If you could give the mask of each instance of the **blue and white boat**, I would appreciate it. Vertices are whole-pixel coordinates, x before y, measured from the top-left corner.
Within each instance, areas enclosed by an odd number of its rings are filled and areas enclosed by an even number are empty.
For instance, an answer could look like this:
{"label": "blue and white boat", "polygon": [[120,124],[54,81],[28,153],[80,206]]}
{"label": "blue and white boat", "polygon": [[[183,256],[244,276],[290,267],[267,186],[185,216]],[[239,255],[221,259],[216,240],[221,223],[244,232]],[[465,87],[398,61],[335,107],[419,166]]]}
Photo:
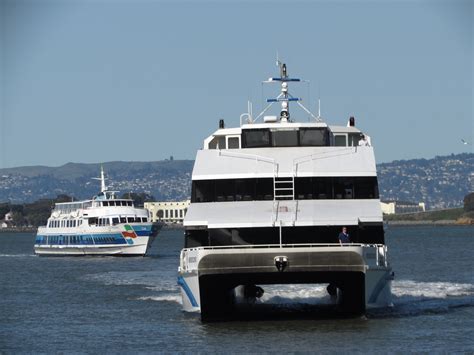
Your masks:
{"label": "blue and white boat", "polygon": [[144,256],[151,245],[160,228],[151,222],[147,210],[135,207],[132,199],[116,198],[115,191],[108,191],[105,182],[104,172],[101,168],[101,178],[95,178],[101,181],[101,192],[90,200],[61,203],[56,203],[51,215],[48,220],[46,225],[38,228],[34,249],[37,255],[62,256],[103,255],[128,256]]}

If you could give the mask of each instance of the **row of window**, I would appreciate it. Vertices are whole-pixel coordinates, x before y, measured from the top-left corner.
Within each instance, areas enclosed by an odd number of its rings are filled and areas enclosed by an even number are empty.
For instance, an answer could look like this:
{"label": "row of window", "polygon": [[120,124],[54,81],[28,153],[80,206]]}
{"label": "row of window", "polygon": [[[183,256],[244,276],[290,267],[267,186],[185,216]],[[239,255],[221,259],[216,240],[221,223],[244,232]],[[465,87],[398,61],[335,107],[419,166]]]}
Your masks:
{"label": "row of window", "polygon": [[[92,217],[88,219],[88,224],[95,226],[102,226],[115,225],[121,223],[137,223],[148,222],[148,217],[138,217],[132,216],[134,217],[113,217],[109,218],[109,217],[100,218]],[[82,219],[72,220],[49,220],[48,225],[46,225],[50,228],[73,228],[82,225]]]}
{"label": "row of window", "polygon": [[273,147],[285,147],[308,146],[329,146],[329,131],[325,128],[301,128],[299,129],[284,130],[260,129],[242,130],[242,148]]}
{"label": "row of window", "polygon": [[100,218],[92,217],[88,219],[88,224],[90,225],[105,226],[112,225],[116,225],[122,223],[137,223],[148,222],[148,218],[146,217],[138,217],[134,216],[128,217],[121,216],[119,217],[110,217],[112,218],[106,217]]}
{"label": "row of window", "polygon": [[66,203],[56,204],[54,210],[55,211],[65,214],[77,211],[79,209],[83,209],[91,206],[91,202],[77,202],[75,203]]}
{"label": "row of window", "polygon": [[133,202],[132,201],[122,200],[112,200],[108,201],[103,201],[101,202],[102,206],[106,207],[113,206],[133,206]]}
{"label": "row of window", "polygon": [[[278,227],[263,227],[259,228],[230,228],[197,230],[186,230],[185,235],[185,248],[204,246],[250,245],[279,244],[280,240],[280,231]],[[296,227],[282,228],[281,237],[283,244],[305,244],[328,243],[339,243],[338,236],[343,226],[309,226],[307,227]],[[373,224],[375,225],[357,226],[347,226],[351,242],[355,243],[372,244],[384,244],[384,233],[382,224]]]}
{"label": "row of window", "polygon": [[[301,200],[308,199],[374,199],[379,198],[378,186],[376,177],[303,177],[294,179],[294,191],[295,199]],[[196,180],[192,182],[192,202],[213,202],[236,201],[269,200],[273,200],[274,196],[274,182],[272,178],[252,178],[250,179],[232,179],[210,180]],[[288,189],[289,193],[293,193],[291,183],[285,184],[278,184],[278,188]]]}
{"label": "row of window", "polygon": [[50,228],[70,228],[77,227],[83,224],[81,219],[76,220],[76,219],[73,220],[49,220],[48,225],[46,225]]}
{"label": "row of window", "polygon": [[[328,130],[324,128],[301,128],[297,129],[293,128],[288,130],[274,129],[255,129],[242,131],[242,148],[277,147],[317,146],[331,146],[330,134]],[[240,149],[240,136],[216,136],[209,142],[208,149]],[[362,133],[359,132],[355,133],[335,133],[333,146],[358,146],[359,142],[362,137]]]}
{"label": "row of window", "polygon": [[127,200],[111,200],[99,201],[95,200],[93,204],[91,201],[76,203],[64,203],[56,205],[54,211],[57,211],[63,214],[67,214],[76,211],[80,209],[86,209],[93,206],[98,207],[102,206],[105,207],[121,207],[119,206],[133,207],[133,201]]}
{"label": "row of window", "polygon": [[110,244],[127,244],[126,240],[119,234],[104,234],[100,235],[72,235],[42,236],[37,236],[36,239],[35,244],[44,245],[87,245]]}
{"label": "row of window", "polygon": [[183,219],[187,209],[183,210],[184,209],[176,210],[165,210],[159,209],[156,214],[159,219],[161,219],[166,218],[164,219],[173,218],[179,218]]}

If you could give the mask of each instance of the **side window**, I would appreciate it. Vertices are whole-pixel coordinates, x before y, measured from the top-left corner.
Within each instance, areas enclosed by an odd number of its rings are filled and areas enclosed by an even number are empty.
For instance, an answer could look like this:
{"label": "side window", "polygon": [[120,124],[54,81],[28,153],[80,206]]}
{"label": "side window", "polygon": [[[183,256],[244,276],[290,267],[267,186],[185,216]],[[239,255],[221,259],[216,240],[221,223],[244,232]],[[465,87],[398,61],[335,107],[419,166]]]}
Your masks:
{"label": "side window", "polygon": [[361,134],[359,133],[355,133],[357,134],[349,134],[349,146],[358,146],[358,143],[361,138]]}
{"label": "side window", "polygon": [[242,130],[242,147],[247,148],[265,147],[269,147],[271,144],[270,130],[266,129],[254,129],[250,130]]}
{"label": "side window", "polygon": [[346,137],[346,135],[335,135],[335,146],[347,146]]}
{"label": "side window", "polygon": [[208,147],[210,148],[208,149],[226,149],[226,137],[224,136],[215,136],[209,143]]}
{"label": "side window", "polygon": [[238,137],[228,137],[227,140],[227,149],[239,149],[240,147],[240,138]]}

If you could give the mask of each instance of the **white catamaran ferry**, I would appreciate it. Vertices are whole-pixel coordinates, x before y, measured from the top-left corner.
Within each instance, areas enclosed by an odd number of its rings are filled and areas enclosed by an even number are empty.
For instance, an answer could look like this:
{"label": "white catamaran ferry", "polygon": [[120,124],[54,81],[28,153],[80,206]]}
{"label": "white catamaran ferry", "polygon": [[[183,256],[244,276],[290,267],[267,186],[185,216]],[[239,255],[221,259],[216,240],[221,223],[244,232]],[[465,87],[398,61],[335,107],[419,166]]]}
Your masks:
{"label": "white catamaran ferry", "polygon": [[[253,303],[262,295],[266,284],[326,284],[336,309],[349,313],[361,314],[369,307],[385,307],[391,305],[391,282],[393,275],[387,257],[374,154],[369,137],[355,126],[355,120],[351,117],[347,126],[329,126],[303,106],[299,99],[290,94],[288,84],[301,80],[288,77],[286,65],[279,62],[280,75],[265,82],[279,84],[281,91],[277,98],[267,100],[268,106],[257,117],[253,117],[250,103],[248,112],[240,117],[241,125],[237,128],[225,128],[223,120],[219,121],[219,129],[205,140],[203,150],[198,150],[192,175],[192,200],[184,221],[185,231],[185,248],[181,251],[178,280],[181,290],[184,311],[200,312],[202,321],[233,314],[241,302]],[[309,118],[306,122],[294,122],[288,108],[292,101],[305,111]],[[263,116],[274,103],[281,104],[278,116]],[[341,243],[338,238],[343,227],[347,227],[351,243]]]}
{"label": "white catamaran ferry", "polygon": [[107,190],[103,168],[101,170],[101,187],[101,192],[91,200],[62,203],[56,203],[46,226],[39,227],[34,247],[35,253],[39,255],[59,256],[94,255],[144,256],[159,231],[159,226],[151,223],[146,209],[135,207],[132,199],[119,199],[115,197],[115,192]]}

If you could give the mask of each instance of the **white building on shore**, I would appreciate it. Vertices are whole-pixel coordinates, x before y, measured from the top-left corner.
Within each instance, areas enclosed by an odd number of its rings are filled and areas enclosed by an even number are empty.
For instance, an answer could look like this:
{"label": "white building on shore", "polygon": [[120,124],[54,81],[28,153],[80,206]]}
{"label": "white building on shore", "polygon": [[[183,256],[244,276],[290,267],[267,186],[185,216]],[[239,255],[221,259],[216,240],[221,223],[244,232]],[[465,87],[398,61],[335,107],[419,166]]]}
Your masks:
{"label": "white building on shore", "polygon": [[182,224],[191,200],[184,200],[186,201],[168,202],[144,202],[144,208],[148,210],[152,222],[160,221],[169,224]]}
{"label": "white building on shore", "polygon": [[425,203],[423,202],[415,203],[417,202],[397,201],[381,201],[381,206],[383,214],[395,214],[410,213],[425,212]]}

